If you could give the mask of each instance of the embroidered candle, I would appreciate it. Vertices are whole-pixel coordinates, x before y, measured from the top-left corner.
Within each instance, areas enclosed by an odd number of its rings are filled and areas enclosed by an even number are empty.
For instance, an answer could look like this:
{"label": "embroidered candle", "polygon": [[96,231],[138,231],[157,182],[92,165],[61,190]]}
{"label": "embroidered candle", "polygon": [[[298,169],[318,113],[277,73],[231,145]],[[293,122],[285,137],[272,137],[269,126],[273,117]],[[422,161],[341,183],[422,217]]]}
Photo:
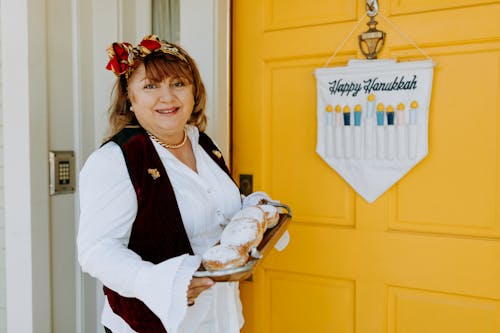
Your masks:
{"label": "embroidered candle", "polygon": [[346,106],[344,106],[343,110],[344,126],[350,126],[350,108],[347,104]]}
{"label": "embroidered candle", "polygon": [[418,102],[413,100],[410,106],[409,115],[410,116],[409,123],[412,124],[416,124],[417,122],[417,118]]}
{"label": "embroidered candle", "polygon": [[327,124],[328,126],[332,126],[333,124],[333,114],[332,116],[333,107],[329,104],[328,104],[325,109],[325,110],[327,114]]}
{"label": "embroidered candle", "polygon": [[362,108],[360,104],[357,104],[354,109],[354,126],[360,126],[361,124],[361,120]]}
{"label": "embroidered candle", "polygon": [[335,107],[335,111],[336,123],[338,125],[342,125],[342,121],[341,106],[337,104]]}
{"label": "embroidered candle", "polygon": [[400,125],[404,125],[405,123],[405,116],[404,114],[405,106],[403,103],[399,103],[397,107],[397,124]]}
{"label": "embroidered candle", "polygon": [[367,100],[368,100],[367,104],[367,108],[366,117],[372,118],[375,113],[375,109],[376,105],[375,104],[375,95],[371,93],[371,94],[368,95]]}
{"label": "embroidered candle", "polygon": [[377,126],[383,126],[384,124],[384,104],[380,103],[377,106],[376,117],[377,115]]}
{"label": "embroidered candle", "polygon": [[387,120],[387,124],[390,125],[394,125],[394,107],[393,109],[392,105],[388,105],[386,110]]}

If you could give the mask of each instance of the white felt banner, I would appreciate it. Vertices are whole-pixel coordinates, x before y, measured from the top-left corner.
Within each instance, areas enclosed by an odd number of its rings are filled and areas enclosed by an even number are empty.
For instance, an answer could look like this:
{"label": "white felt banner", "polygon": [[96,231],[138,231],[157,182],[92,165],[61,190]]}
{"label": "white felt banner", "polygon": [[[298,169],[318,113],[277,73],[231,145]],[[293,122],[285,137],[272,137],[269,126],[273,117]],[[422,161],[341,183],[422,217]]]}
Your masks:
{"label": "white felt banner", "polygon": [[315,74],[317,82],[317,153],[350,184],[353,189],[369,203],[373,202],[428,154],[428,117],[433,75],[434,64],[432,60],[406,62],[399,63],[394,60],[351,60],[346,67],[322,68],[316,69]]}

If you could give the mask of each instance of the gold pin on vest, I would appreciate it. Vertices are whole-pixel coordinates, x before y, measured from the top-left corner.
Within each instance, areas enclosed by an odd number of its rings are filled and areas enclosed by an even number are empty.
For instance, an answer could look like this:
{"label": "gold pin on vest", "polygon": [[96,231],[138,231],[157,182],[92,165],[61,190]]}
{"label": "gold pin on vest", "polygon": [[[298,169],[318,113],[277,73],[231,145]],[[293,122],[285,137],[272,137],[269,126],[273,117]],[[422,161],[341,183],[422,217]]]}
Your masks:
{"label": "gold pin on vest", "polygon": [[148,172],[152,177],[155,180],[160,177],[160,175],[159,171],[155,168],[155,169],[150,168],[149,167]]}
{"label": "gold pin on vest", "polygon": [[222,156],[221,152],[217,150],[212,150],[212,153],[220,159]]}

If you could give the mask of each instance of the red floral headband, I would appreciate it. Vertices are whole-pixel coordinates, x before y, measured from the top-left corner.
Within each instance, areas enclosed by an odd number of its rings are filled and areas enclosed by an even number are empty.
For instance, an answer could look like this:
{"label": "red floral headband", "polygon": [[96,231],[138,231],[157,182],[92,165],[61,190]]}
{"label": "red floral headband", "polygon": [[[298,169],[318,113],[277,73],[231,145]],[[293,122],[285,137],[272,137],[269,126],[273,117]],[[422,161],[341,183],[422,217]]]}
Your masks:
{"label": "red floral headband", "polygon": [[130,43],[125,42],[121,43],[116,42],[110,45],[107,49],[107,54],[110,59],[105,69],[111,70],[115,75],[119,77],[123,75],[128,79],[128,78],[135,68],[136,63],[135,60],[137,57],[144,58],[148,55],[154,52],[161,52],[172,55],[178,58],[189,65],[188,61],[178,48],[173,45],[159,39],[159,37],[155,35],[148,35],[138,45],[137,47],[133,47]]}

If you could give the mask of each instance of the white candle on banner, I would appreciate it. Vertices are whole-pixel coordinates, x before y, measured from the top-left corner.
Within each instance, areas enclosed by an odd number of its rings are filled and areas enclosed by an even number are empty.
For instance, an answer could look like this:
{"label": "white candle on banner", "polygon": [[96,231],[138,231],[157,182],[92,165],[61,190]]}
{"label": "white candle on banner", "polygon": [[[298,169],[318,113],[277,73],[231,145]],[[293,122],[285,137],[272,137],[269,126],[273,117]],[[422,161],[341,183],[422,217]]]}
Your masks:
{"label": "white candle on banner", "polygon": [[397,117],[396,115],[397,120],[397,124],[400,125],[404,125],[405,123],[405,116],[404,112],[405,110],[405,106],[403,103],[399,103],[397,107]]}
{"label": "white candle on banner", "polygon": [[367,98],[367,105],[365,114],[364,125],[365,131],[364,129],[365,134],[364,139],[365,137],[364,151],[366,159],[373,159],[375,149],[374,132],[374,119],[376,103],[375,96],[374,94],[369,94]]}
{"label": "white candle on banner", "polygon": [[325,109],[326,113],[326,138],[325,136],[326,144],[326,155],[329,157],[333,156],[334,146],[334,142],[333,125],[334,127],[333,118],[333,113],[332,115],[333,108],[332,106],[328,104]]}
{"label": "white candle on banner", "polygon": [[341,113],[342,109],[341,106],[337,104],[335,108],[335,124],[337,125],[341,125],[343,124],[342,111]]}
{"label": "white candle on banner", "polygon": [[375,140],[374,133],[375,127],[373,118],[366,118],[364,121],[364,154],[366,159],[373,159],[375,150]]}
{"label": "white candle on banner", "polygon": [[374,94],[369,94],[367,98],[367,106],[365,115],[367,118],[371,118],[373,117],[375,113],[376,103],[376,99]]}
{"label": "white candle on banner", "polygon": [[407,145],[406,130],[404,110],[405,110],[405,105],[401,102],[397,107],[397,145],[398,159],[402,160],[407,158]]}
{"label": "white candle on banner", "polygon": [[409,123],[412,124],[417,124],[417,118],[418,106],[418,102],[416,101],[412,101],[410,107],[409,113],[410,117],[409,118]]}
{"label": "white candle on banner", "polygon": [[341,106],[336,104],[335,109],[335,123],[334,134],[335,138],[334,143],[334,154],[336,158],[341,158],[342,156],[343,149],[342,148],[342,117]]}
{"label": "white candle on banner", "polygon": [[408,130],[409,128],[408,143],[408,153],[410,159],[415,159],[417,154],[417,129],[418,117],[417,119],[418,113],[418,101],[412,101],[409,112],[410,112],[409,123]]}

